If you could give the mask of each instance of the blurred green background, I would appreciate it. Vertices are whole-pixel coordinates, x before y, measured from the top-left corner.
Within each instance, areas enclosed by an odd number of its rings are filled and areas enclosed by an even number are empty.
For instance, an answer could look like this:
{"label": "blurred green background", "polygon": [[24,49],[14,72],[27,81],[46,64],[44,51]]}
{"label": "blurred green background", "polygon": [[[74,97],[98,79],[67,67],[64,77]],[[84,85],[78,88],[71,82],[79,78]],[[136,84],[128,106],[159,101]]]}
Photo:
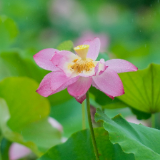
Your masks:
{"label": "blurred green background", "polygon": [[[42,79],[48,72],[38,67],[33,60],[33,55],[42,49],[47,48],[57,48],[62,42],[67,41],[66,46],[73,48],[72,43],[68,39],[72,41],[74,46],[79,44],[88,39],[92,39],[95,37],[99,37],[101,41],[101,56],[107,58],[120,58],[130,61],[140,69],[144,69],[151,63],[155,63],[160,64],[160,50],[159,46],[160,42],[160,4],[159,0],[129,0],[131,1],[123,0],[70,0],[1,0],[0,3],[0,79],[3,83],[0,84],[0,97],[6,100],[7,105],[10,103],[11,99],[6,97],[5,90],[9,96],[23,92],[22,96],[27,98],[29,93],[25,93],[24,87],[25,88],[28,82],[20,83],[22,85],[19,88],[11,91],[9,86],[5,88],[5,78],[10,77],[27,77],[31,79],[36,83],[36,87],[28,86],[34,92]],[[81,105],[79,104],[65,90],[61,92],[46,98],[50,108],[48,112],[45,116],[49,116],[57,120],[63,127],[62,137],[68,138],[73,133],[82,129],[82,120]],[[91,102],[94,107],[105,106],[104,108],[121,108],[123,109],[107,109],[106,112],[112,117],[121,112],[124,117],[136,118],[135,117],[129,108],[123,108],[127,106],[118,101],[122,106],[118,107],[114,107],[107,102],[106,103],[96,98],[102,93],[95,91],[92,87],[91,92]],[[8,152],[7,145],[10,145],[10,140],[6,140],[9,138],[3,137],[3,145],[1,154],[5,157]],[[11,88],[15,85],[15,80],[8,78]],[[18,99],[23,105],[23,101],[21,101],[21,94]],[[14,110],[14,105],[8,110],[11,112],[11,108]],[[23,120],[24,116],[23,114],[20,120],[19,121]],[[17,110],[21,112],[22,107]],[[11,125],[12,123],[8,121],[8,125]],[[33,111],[37,112],[38,108]],[[28,126],[31,122],[27,122]],[[14,125],[10,128],[14,129]],[[32,159],[31,155],[28,159]],[[38,97],[34,99],[37,101]]]}

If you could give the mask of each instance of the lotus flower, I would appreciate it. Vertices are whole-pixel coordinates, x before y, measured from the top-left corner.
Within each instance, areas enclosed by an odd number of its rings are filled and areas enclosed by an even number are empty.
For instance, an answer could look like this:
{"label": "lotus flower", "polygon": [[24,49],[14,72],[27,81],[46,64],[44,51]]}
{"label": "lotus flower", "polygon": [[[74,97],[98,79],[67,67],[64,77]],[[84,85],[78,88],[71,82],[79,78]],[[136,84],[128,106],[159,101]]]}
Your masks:
{"label": "lotus flower", "polygon": [[91,86],[91,85],[95,87],[103,92],[111,98],[124,94],[124,90],[122,82],[120,78],[117,73],[133,71],[137,71],[137,67],[127,61],[119,59],[113,59],[106,61],[103,58],[99,61],[95,61],[98,56],[100,48],[100,42],[99,38],[93,38],[95,39],[86,41],[81,45],[74,48],[77,54],[71,53],[73,52],[62,50],[64,51],[59,51],[55,49],[50,48],[42,50],[34,55],[34,59],[37,64],[44,69],[52,71],[43,78],[37,91],[41,96],[47,97],[58,92],[67,88],[70,95],[74,97],[80,104],[84,101],[86,97],[86,93]]}

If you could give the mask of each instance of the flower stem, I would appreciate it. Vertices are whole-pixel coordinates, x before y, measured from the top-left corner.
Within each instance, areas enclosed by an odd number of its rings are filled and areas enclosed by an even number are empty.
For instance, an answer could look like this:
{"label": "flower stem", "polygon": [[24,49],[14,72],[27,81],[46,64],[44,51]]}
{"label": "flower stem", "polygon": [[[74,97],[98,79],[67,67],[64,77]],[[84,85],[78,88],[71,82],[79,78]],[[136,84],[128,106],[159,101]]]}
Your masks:
{"label": "flower stem", "polygon": [[86,128],[85,121],[85,102],[83,102],[82,105],[82,129],[85,129]]}
{"label": "flower stem", "polygon": [[151,117],[151,127],[154,128],[156,127],[156,123],[155,125],[156,122],[156,119],[155,114],[152,114]]}
{"label": "flower stem", "polygon": [[99,160],[98,150],[97,147],[95,137],[93,128],[91,118],[90,108],[89,95],[89,90],[86,94],[87,107],[88,121],[90,129],[92,141],[93,145],[96,158],[96,160]]}

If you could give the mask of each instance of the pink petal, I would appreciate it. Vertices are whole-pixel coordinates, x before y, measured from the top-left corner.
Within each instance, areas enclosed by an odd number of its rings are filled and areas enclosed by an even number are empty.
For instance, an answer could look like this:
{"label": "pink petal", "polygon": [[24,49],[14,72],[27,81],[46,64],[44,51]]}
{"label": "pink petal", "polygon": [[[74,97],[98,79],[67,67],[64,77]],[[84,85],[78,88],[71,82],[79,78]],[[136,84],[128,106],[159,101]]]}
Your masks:
{"label": "pink petal", "polygon": [[47,74],[43,79],[40,84],[38,90],[37,88],[36,92],[45,97],[47,97],[52,94],[53,94],[53,91],[51,89],[51,80],[54,75],[54,72],[50,72],[52,73]]}
{"label": "pink petal", "polygon": [[54,72],[52,75],[50,86],[52,91],[54,92],[55,91],[61,86],[69,80],[70,78],[66,76],[64,72],[62,71],[58,72]]}
{"label": "pink petal", "polygon": [[105,60],[104,59],[100,59],[100,62],[103,64],[105,64]]}
{"label": "pink petal", "polygon": [[68,86],[68,90],[69,94],[77,98],[83,95],[87,92],[90,87],[92,82],[92,78],[90,77],[79,77],[79,79],[74,83]]}
{"label": "pink petal", "polygon": [[96,76],[99,72],[99,61],[95,67],[95,74]]}
{"label": "pink petal", "polygon": [[[56,71],[58,72],[54,71],[56,72],[52,72],[46,75],[41,82],[38,89],[37,88],[37,93],[38,93],[43,96],[45,97],[49,97],[48,96],[53,94],[57,92],[57,90],[70,78],[66,77],[66,76],[63,71]],[[63,89],[65,89],[64,87]]]}
{"label": "pink petal", "polygon": [[57,50],[58,52],[58,50],[50,48],[46,48],[48,49],[44,49],[39,52],[33,56],[34,59],[38,66],[39,66],[44,69],[52,71],[55,71],[60,70],[56,67],[55,66],[51,61],[51,60],[54,55]]}
{"label": "pink petal", "polygon": [[68,61],[69,59],[69,55],[70,57],[73,53],[69,51],[60,51],[56,53],[55,54],[52,58],[51,60],[54,65],[56,66],[60,66],[62,64],[58,64],[63,60],[64,60]]}
{"label": "pink petal", "polygon": [[93,76],[92,79],[93,77],[93,81],[92,85],[94,86],[98,86],[95,88],[97,88],[106,94],[111,96],[112,97],[120,96],[120,95],[124,94],[124,90],[123,85],[121,80],[116,72],[111,70],[107,68],[103,73],[97,76]]}
{"label": "pink petal", "polygon": [[99,38],[94,38],[93,40],[89,40],[84,42],[83,44],[89,45],[89,47],[90,45],[89,50],[87,54],[87,58],[92,58],[90,59],[96,60],[98,56],[100,49],[100,42]]}
{"label": "pink petal", "polygon": [[95,75],[99,75],[103,73],[103,72],[109,67],[104,64],[105,63],[98,62],[95,68]]}
{"label": "pink petal", "polygon": [[136,71],[139,69],[131,63],[125,60],[119,59],[112,59],[107,61],[106,60],[105,65],[109,67],[108,68],[113,70],[117,72],[118,73],[125,72]]}
{"label": "pink petal", "polygon": [[75,98],[77,101],[78,102],[82,104],[82,103],[86,98],[86,94],[83,95],[78,97],[75,97]]}
{"label": "pink petal", "polygon": [[[92,81],[92,86],[99,90],[101,89],[96,85],[94,81]],[[112,99],[114,99],[114,97],[106,93],[105,94]]]}
{"label": "pink petal", "polygon": [[55,54],[52,58],[51,60],[54,65],[60,67],[60,69],[62,64],[62,67],[64,63],[69,61],[75,58],[77,58],[77,56],[73,53],[69,51],[60,51],[56,53]]}
{"label": "pink petal", "polygon": [[31,150],[24,146],[20,144],[16,143],[12,143],[12,144],[9,150],[9,154],[10,160],[17,160],[26,156],[31,153]]}
{"label": "pink petal", "polygon": [[48,117],[48,121],[52,126],[60,131],[63,131],[63,128],[61,124],[57,121],[51,117]]}
{"label": "pink petal", "polygon": [[60,87],[55,91],[58,92],[66,88],[70,85],[74,83],[78,80],[79,76],[75,77],[69,79]]}
{"label": "pink petal", "polygon": [[41,95],[45,97],[49,97],[48,96],[58,92],[62,90],[63,90],[69,86],[67,85],[69,85],[77,81],[79,77],[73,77],[75,78],[67,77],[63,71],[56,71],[58,72],[54,71],[56,72],[52,72],[46,75],[41,82],[39,88],[38,87],[37,92]]}

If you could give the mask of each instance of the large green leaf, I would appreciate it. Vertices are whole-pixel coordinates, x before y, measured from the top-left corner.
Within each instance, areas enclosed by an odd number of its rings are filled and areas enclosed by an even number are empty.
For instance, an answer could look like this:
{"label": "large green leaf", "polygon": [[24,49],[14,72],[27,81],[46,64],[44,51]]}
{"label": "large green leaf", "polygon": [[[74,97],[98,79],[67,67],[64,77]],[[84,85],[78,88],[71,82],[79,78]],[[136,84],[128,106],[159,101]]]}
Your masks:
{"label": "large green leaf", "polygon": [[156,64],[150,64],[150,65],[147,69],[136,71],[138,72],[121,73],[120,75],[120,79],[121,77],[124,86],[125,94],[119,97],[118,98],[130,106],[138,110],[149,113],[153,113],[160,112],[160,82],[160,65]]}
{"label": "large green leaf", "polygon": [[11,19],[5,16],[0,16],[0,36],[1,34],[0,43],[0,50],[6,49],[14,40],[18,33],[18,29],[14,21]]}
{"label": "large green leaf", "polygon": [[[4,99],[7,103],[11,117],[12,118],[8,121],[8,125],[13,129],[21,128],[22,127],[30,123],[30,122],[34,122],[44,118],[49,115],[50,109],[49,103],[46,99],[35,92],[38,86],[38,85],[34,80],[27,78],[11,77],[13,78],[7,78],[0,82],[0,97]],[[24,116],[24,115],[28,115],[29,116]]]}
{"label": "large green leaf", "polygon": [[26,142],[21,134],[18,133],[13,131],[8,127],[7,123],[10,118],[10,116],[7,104],[5,100],[1,98],[0,99],[0,129],[2,133],[3,136],[9,140],[15,142],[20,143],[26,146],[31,149],[34,153],[40,156],[42,154],[38,149],[38,148],[34,143],[30,141]]}
{"label": "large green leaf", "polygon": [[47,118],[41,120],[36,122],[31,123],[28,125],[22,128],[20,128],[16,131],[23,136],[25,141],[31,141],[37,145],[39,150],[42,152],[45,152],[54,145],[61,143],[61,135],[60,131],[59,131],[55,128],[53,128],[49,122],[48,116]]}
{"label": "large green leaf", "polygon": [[[25,145],[32,149],[37,155],[37,151],[45,151],[54,145],[60,143],[61,135],[60,131],[52,127],[47,118],[50,112],[50,108],[48,100],[35,92],[38,85],[34,80],[27,78],[11,77],[13,78],[7,78],[0,82],[0,97],[4,99],[6,103],[2,102],[0,111],[3,115],[1,121],[4,127],[1,127],[4,136],[8,139]],[[6,110],[2,111],[4,107]],[[38,147],[38,149],[35,148]]]}
{"label": "large green leaf", "polygon": [[[58,145],[50,149],[45,155],[38,159],[39,160],[64,160],[62,159],[69,160],[96,160],[94,153],[93,147],[89,130],[84,130],[73,134],[64,144]],[[133,155],[129,154],[124,154],[122,150],[118,145],[114,145],[113,147],[112,143],[109,140],[108,133],[102,128],[97,128],[95,129],[94,130],[99,154],[100,160],[134,160],[133,157]]]}
{"label": "large green leaf", "polygon": [[146,127],[142,125],[133,124],[128,122],[119,115],[116,116],[112,119],[108,118],[108,116],[103,113],[100,109],[97,109],[97,112],[95,116],[96,121],[100,121],[99,120],[104,122],[103,125],[106,131],[108,131],[110,141],[114,144],[119,144],[124,152],[130,154],[134,154],[135,160],[159,160],[160,158],[160,152],[159,148],[160,140],[160,131],[152,128]]}

